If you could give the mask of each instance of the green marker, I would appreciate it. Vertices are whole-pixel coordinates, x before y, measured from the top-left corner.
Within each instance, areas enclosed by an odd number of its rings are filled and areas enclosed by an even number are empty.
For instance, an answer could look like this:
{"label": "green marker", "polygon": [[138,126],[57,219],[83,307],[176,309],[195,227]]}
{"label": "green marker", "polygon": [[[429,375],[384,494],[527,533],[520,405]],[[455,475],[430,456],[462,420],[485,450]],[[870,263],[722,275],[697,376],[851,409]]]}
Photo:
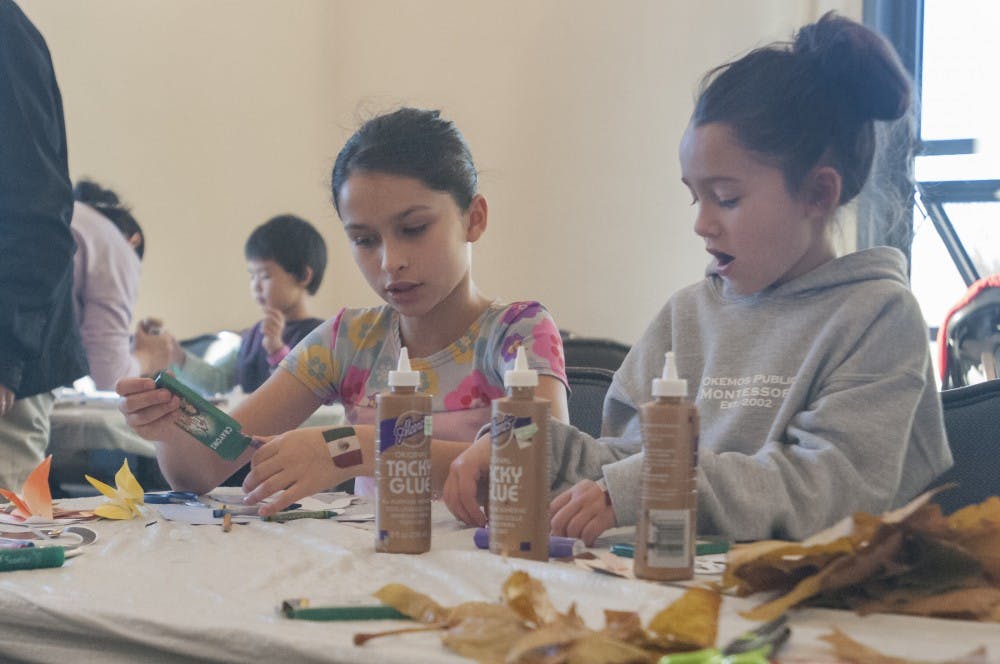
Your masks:
{"label": "green marker", "polygon": [[65,548],[57,546],[49,547],[35,547],[15,549],[6,549],[0,550],[0,572],[28,569],[59,567],[63,565],[65,557]]}
{"label": "green marker", "polygon": [[235,460],[252,442],[250,438],[242,434],[239,423],[209,402],[196,392],[167,372],[160,372],[153,378],[157,387],[166,389],[181,398],[181,405],[175,423],[180,428],[227,460]]}
{"label": "green marker", "polygon": [[[724,553],[728,552],[730,545],[727,540],[717,539],[699,539],[696,544],[696,556],[704,555]],[[621,557],[633,558],[634,554],[634,545],[631,543],[616,543],[611,546],[610,552]]]}
{"label": "green marker", "polygon": [[352,621],[375,620],[411,620],[410,617],[387,605],[358,605],[309,607],[308,599],[290,599],[283,602],[280,610],[286,618],[317,621]]}
{"label": "green marker", "polygon": [[279,522],[284,522],[293,520],[309,518],[318,519],[325,519],[334,517],[340,514],[332,510],[297,510],[299,511],[281,512],[273,515],[261,517],[262,521]]}

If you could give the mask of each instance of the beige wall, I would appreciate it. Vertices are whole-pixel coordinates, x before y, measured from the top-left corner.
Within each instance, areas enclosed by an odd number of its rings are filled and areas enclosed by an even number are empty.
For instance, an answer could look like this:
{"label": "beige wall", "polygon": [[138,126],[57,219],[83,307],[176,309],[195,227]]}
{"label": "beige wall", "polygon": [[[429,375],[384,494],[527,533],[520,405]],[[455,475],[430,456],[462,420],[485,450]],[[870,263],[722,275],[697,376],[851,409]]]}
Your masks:
{"label": "beige wall", "polygon": [[517,0],[502,2],[471,0],[242,0],[87,0],[19,0],[49,42],[65,102],[72,177],[89,175],[117,189],[130,202],[149,237],[137,316],[160,314],[180,337],[250,324],[259,314],[249,296],[241,245],[252,228],[274,214],[290,210],[314,221],[327,239],[332,261],[313,308],[316,315],[330,315],[340,307],[378,303],[355,269],[329,200],[328,173],[338,149],[362,117],[403,104],[440,108],[461,127],[481,171],[481,189],[490,203],[490,229],[474,249],[474,278],[486,293],[506,299],[533,298],[546,302],[562,328],[633,342],[672,291],[699,278],[707,259],[694,232],[687,191],[679,182],[676,147],[689,115],[697,81],[705,70],[752,47],[783,37],[829,8],[859,17],[861,0]]}

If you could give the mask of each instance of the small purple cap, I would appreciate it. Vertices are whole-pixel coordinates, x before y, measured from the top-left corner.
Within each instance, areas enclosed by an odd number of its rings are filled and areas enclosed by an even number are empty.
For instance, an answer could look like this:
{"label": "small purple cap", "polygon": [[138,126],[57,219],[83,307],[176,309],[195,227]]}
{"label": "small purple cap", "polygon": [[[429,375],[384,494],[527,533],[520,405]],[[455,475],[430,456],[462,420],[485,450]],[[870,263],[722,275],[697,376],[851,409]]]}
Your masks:
{"label": "small purple cap", "polygon": [[[575,538],[555,536],[550,536],[549,541],[549,557],[562,558],[572,557],[583,551],[585,547],[582,541]],[[474,533],[474,542],[477,548],[484,549],[489,548],[489,534],[487,528],[477,528]]]}

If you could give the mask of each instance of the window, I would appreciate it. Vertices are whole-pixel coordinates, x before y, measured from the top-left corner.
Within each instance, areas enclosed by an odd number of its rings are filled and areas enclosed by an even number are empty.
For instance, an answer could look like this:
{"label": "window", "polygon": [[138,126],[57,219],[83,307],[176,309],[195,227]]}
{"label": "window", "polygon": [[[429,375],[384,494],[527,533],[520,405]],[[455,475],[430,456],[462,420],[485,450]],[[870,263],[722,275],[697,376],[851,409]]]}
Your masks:
{"label": "window", "polygon": [[994,0],[869,0],[865,6],[865,21],[891,38],[918,84],[919,134],[923,148],[913,167],[921,194],[914,210],[913,241],[910,247],[912,287],[930,327],[936,328],[973,279],[1000,271],[1000,123],[996,120],[1000,97],[994,65],[1000,58],[1000,4]]}

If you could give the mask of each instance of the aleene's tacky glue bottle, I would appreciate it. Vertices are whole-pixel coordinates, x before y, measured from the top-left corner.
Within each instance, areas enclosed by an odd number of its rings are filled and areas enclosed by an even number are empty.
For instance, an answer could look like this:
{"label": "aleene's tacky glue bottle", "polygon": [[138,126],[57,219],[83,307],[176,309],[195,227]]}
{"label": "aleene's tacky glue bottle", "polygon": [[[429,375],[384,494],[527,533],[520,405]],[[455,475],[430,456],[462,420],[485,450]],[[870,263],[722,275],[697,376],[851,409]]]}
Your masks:
{"label": "aleene's tacky glue bottle", "polygon": [[509,394],[492,402],[490,482],[489,505],[489,547],[492,552],[509,556],[545,561],[549,558],[548,476],[549,456],[548,418],[550,409],[548,400],[537,398],[534,393],[538,382],[537,372],[528,368],[523,347],[518,346],[514,369],[505,372],[505,384]]}
{"label": "aleene's tacky glue bottle", "polygon": [[652,380],[652,401],[639,407],[644,455],[641,480],[641,502],[634,561],[634,572],[638,578],[662,581],[692,579],[695,544],[696,493],[694,484],[699,422],[697,409],[687,398],[687,382],[678,377],[673,352],[667,352],[662,377]]}
{"label": "aleene's tacky glue bottle", "polygon": [[388,372],[388,383],[390,390],[377,396],[376,460],[376,551],[392,553],[423,553],[431,548],[431,396],[417,391],[420,383],[420,373],[411,370],[407,350],[404,346],[400,352],[397,370]]}

